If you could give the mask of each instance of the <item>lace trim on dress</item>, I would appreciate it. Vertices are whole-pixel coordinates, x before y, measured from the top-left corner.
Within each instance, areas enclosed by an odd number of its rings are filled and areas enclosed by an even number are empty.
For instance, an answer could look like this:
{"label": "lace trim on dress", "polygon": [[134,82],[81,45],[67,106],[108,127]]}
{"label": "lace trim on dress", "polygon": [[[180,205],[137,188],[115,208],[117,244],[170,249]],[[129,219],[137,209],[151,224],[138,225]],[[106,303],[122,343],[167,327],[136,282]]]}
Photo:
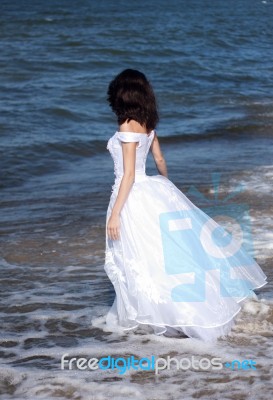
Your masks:
{"label": "lace trim on dress", "polygon": [[161,293],[158,287],[154,282],[153,278],[150,275],[145,269],[141,268],[141,263],[133,259],[125,258],[125,264],[131,271],[134,274],[134,278],[139,294],[140,292],[150,300],[156,303],[167,303],[167,301]]}

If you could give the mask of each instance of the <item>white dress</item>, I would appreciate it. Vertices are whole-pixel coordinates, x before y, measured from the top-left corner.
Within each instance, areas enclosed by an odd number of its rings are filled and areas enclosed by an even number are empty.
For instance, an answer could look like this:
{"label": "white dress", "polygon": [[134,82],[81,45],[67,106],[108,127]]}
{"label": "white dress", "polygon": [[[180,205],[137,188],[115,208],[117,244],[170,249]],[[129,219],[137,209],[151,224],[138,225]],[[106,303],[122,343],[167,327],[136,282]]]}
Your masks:
{"label": "white dress", "polygon": [[227,231],[195,205],[168,179],[162,175],[148,176],[145,171],[146,160],[154,135],[154,130],[149,135],[130,132],[116,132],[109,140],[107,145],[114,162],[115,182],[113,186],[106,218],[106,225],[118,193],[119,186],[123,175],[123,159],[121,142],[137,142],[136,157],[135,180],[120,214],[120,239],[115,241],[108,238],[106,231],[105,263],[104,269],[115,289],[115,299],[106,316],[106,325],[109,330],[123,332],[145,325],[152,327],[155,334],[171,336],[183,335],[207,341],[214,340],[229,333],[234,323],[234,318],[241,309],[240,301],[248,297],[258,298],[252,290],[264,286],[267,278],[258,264],[242,248]]}

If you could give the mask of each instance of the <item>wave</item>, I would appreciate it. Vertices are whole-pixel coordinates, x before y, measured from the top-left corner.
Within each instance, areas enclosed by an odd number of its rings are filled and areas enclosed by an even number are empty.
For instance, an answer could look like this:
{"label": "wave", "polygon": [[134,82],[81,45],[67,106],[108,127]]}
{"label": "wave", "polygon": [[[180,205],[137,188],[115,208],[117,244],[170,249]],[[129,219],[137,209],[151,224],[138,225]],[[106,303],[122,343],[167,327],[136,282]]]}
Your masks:
{"label": "wave", "polygon": [[[0,182],[0,188],[4,188],[23,184],[27,180],[32,176],[40,176],[55,172],[63,169],[75,162],[100,155],[106,159],[106,154],[108,157],[107,143],[107,139],[102,138],[93,140],[77,139],[69,140],[65,142],[37,143],[11,147],[3,147],[0,151],[0,166],[2,174],[2,178]],[[186,142],[194,142],[199,143],[209,141],[216,144],[220,141],[229,139],[242,140],[249,138],[272,137],[272,130],[270,125],[266,126],[251,122],[251,120],[243,123],[234,122],[228,126],[219,127],[212,130],[208,130],[201,134],[181,134],[177,133],[169,136],[162,136],[158,134],[159,140],[163,148],[169,147],[174,148],[181,145]]]}

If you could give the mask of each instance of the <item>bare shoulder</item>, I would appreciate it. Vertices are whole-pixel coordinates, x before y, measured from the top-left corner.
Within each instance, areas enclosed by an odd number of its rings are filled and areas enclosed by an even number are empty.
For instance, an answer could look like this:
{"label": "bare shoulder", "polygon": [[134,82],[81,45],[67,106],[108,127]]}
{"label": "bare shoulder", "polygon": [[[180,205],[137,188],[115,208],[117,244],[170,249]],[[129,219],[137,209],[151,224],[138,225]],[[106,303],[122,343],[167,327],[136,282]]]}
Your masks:
{"label": "bare shoulder", "polygon": [[164,157],[161,149],[158,137],[156,133],[157,132],[155,132],[153,140],[151,146],[150,150],[151,150],[153,156],[156,163],[165,161],[164,160]]}
{"label": "bare shoulder", "polygon": [[154,131],[154,135],[151,146],[151,150],[153,150],[153,148],[158,147],[160,147],[159,142],[159,141],[156,131]]}
{"label": "bare shoulder", "polygon": [[141,125],[136,121],[134,120],[129,120],[131,121],[126,121],[122,124],[119,127],[120,132],[131,132],[142,133],[146,133],[146,128]]}
{"label": "bare shoulder", "polygon": [[154,130],[154,139],[152,139],[158,141],[158,138],[156,130]]}

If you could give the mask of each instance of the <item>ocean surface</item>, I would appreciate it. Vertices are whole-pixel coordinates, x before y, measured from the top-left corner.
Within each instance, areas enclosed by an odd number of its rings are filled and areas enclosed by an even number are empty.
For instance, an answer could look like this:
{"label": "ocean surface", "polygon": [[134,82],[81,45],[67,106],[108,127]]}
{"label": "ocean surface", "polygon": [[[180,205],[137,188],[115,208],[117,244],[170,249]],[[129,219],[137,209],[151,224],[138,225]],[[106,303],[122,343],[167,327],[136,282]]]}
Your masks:
{"label": "ocean surface", "polygon": [[[134,399],[256,399],[271,400],[273,395],[273,284],[273,221],[273,0],[168,0],[108,1],[0,0],[0,261],[1,280],[0,381],[0,399],[71,399],[75,400]],[[106,91],[110,80],[124,68],[135,68],[144,72],[153,85],[159,103],[160,119],[157,131],[168,166],[169,177],[196,205],[205,210],[231,206],[238,214],[237,223],[241,222],[240,205],[244,205],[250,224],[253,255],[268,277],[268,285],[256,291],[258,299],[247,299],[229,338],[212,345],[189,339],[157,337],[148,330],[119,335],[104,330],[104,316],[115,298],[114,289],[104,271],[105,217],[114,179],[112,158],[106,148],[107,141],[118,128],[106,100]],[[116,370],[61,370],[61,358],[64,353],[77,357],[127,356],[144,357],[170,355],[180,357],[221,357],[223,361],[251,359],[257,362],[257,370],[188,371],[164,370],[157,376],[151,371],[127,371],[123,376]],[[150,154],[147,164],[147,174],[158,174]],[[232,227],[236,230],[236,222],[233,218]]]}

